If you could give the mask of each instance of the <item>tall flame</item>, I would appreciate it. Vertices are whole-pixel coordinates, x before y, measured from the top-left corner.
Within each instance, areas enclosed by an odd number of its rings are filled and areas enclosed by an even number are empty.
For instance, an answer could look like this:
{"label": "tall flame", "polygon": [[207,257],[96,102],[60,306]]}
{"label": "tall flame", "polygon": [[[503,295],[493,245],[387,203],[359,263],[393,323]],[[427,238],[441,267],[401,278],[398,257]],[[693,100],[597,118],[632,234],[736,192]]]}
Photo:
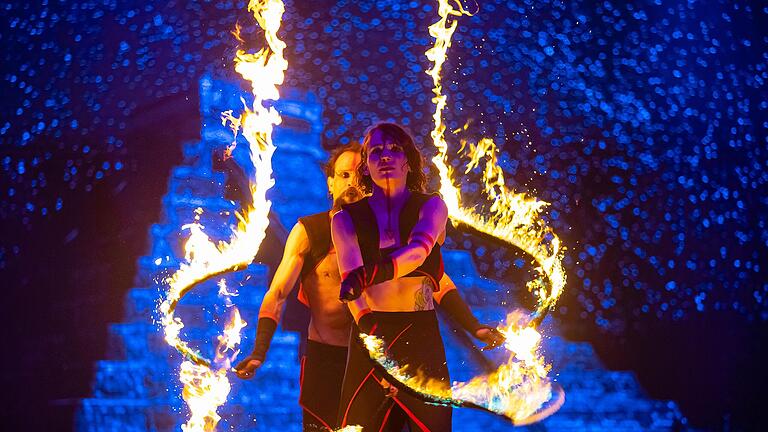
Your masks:
{"label": "tall flame", "polygon": [[[429,34],[436,39],[433,47],[426,51],[426,57],[435,64],[426,73],[432,77],[435,108],[433,116],[434,126],[431,135],[437,153],[432,160],[438,171],[441,185],[440,191],[449,211],[449,216],[454,224],[462,224],[514,245],[532,256],[539,266],[535,269],[549,281],[550,289],[548,293],[541,280],[528,285],[538,298],[537,315],[543,313],[554,305],[564,288],[566,278],[562,263],[562,252],[559,239],[539,217],[540,212],[548,203],[527,197],[524,193],[518,193],[506,187],[502,170],[497,164],[495,143],[487,137],[476,144],[470,144],[468,171],[478,166],[483,158],[487,159],[483,175],[484,190],[491,201],[490,216],[477,213],[476,206],[463,206],[460,191],[453,179],[453,171],[450,166],[442,114],[447,104],[447,96],[442,94],[441,72],[457,23],[454,19],[449,25],[448,18],[469,15],[460,5],[457,11],[448,0],[438,0],[440,20],[429,27]],[[547,237],[553,238],[548,242]]]}
{"label": "tall flame", "polygon": [[249,181],[253,204],[241,214],[237,213],[238,224],[229,242],[211,242],[199,222],[199,212],[195,222],[184,227],[192,233],[185,245],[186,262],[167,281],[169,288],[159,309],[166,342],[182,353],[187,359],[181,365],[180,379],[184,384],[184,397],[192,412],[192,418],[182,429],[186,431],[213,431],[219,419],[216,410],[225,402],[230,386],[226,375],[230,360],[237,354],[226,356],[226,352],[239,344],[239,332],[246,323],[240,319],[238,312],[233,312],[233,318],[220,340],[214,364],[192,348],[179,336],[184,326],[182,320],[174,315],[175,308],[182,297],[198,283],[212,276],[245,267],[254,259],[265,236],[271,202],[266,199],[266,193],[273,185],[271,160],[275,149],[272,140],[273,127],[281,122],[280,114],[271,106],[265,106],[266,101],[279,99],[278,87],[283,81],[288,64],[283,55],[286,44],[277,37],[285,7],[281,0],[251,0],[247,6],[263,30],[267,46],[253,55],[239,49],[235,59],[235,70],[251,83],[254,101],[250,108],[243,100],[244,110],[240,117],[234,117],[231,110],[222,113],[222,124],[229,125],[235,136],[229,151],[236,145],[238,133],[242,133],[249,145],[251,160],[255,168],[255,177]]}
{"label": "tall flame", "polygon": [[[541,418],[557,410],[565,399],[562,391],[555,391],[547,375],[550,368],[539,353],[541,335],[536,331],[536,327],[547,311],[553,307],[564,288],[566,279],[562,264],[563,253],[559,239],[541,218],[540,214],[547,203],[511,190],[505,185],[503,173],[496,160],[497,147],[493,140],[485,138],[476,143],[461,142],[461,148],[466,150],[468,161],[465,174],[482,165],[483,190],[489,201],[489,215],[479,213],[475,205],[463,205],[460,191],[453,179],[454,173],[450,166],[442,114],[447,104],[447,96],[442,94],[441,71],[458,21],[448,19],[470,14],[457,2],[458,9],[454,8],[449,0],[438,0],[439,20],[429,27],[429,34],[435,38],[435,43],[425,54],[434,66],[426,72],[433,78],[434,126],[431,136],[437,152],[433,159],[441,180],[440,192],[447,205],[450,218],[455,225],[490,236],[517,247],[531,255],[538,265],[535,270],[540,275],[526,286],[537,297],[537,309],[528,317],[516,312],[509,315],[505,324],[498,328],[507,338],[505,346],[509,353],[508,359],[493,372],[462,382],[455,383],[449,388],[442,382],[418,374],[410,375],[408,365],[400,365],[385,356],[383,341],[373,336],[362,335],[371,357],[384,367],[389,374],[412,390],[435,402],[463,406],[478,406],[505,416],[518,424],[524,424]],[[549,408],[541,409],[549,401]]]}
{"label": "tall flame", "polygon": [[183,385],[182,397],[190,408],[190,418],[182,427],[183,432],[206,431],[213,431],[220,418],[216,411],[218,407],[224,404],[231,388],[226,372],[230,369],[231,361],[239,354],[240,335],[241,329],[246,326],[246,322],[241,319],[238,308],[234,307],[231,313],[231,317],[222,335],[218,336],[218,343],[214,363],[217,367],[213,368],[204,364],[198,364],[191,361],[184,361],[180,368],[180,380]]}

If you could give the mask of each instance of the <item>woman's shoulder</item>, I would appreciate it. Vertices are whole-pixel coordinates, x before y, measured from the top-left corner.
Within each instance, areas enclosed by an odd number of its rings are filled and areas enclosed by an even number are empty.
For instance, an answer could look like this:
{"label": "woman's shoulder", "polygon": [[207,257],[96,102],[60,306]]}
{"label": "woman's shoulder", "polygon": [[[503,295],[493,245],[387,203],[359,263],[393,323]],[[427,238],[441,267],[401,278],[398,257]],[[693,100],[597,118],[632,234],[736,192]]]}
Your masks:
{"label": "woman's shoulder", "polygon": [[432,214],[443,215],[447,216],[447,206],[440,194],[436,193],[431,194],[425,194],[424,200],[420,206],[421,212],[419,213],[426,214]]}
{"label": "woman's shoulder", "polygon": [[422,206],[425,205],[443,207],[446,205],[440,194],[436,192],[431,193],[419,193],[420,197],[418,198],[421,200]]}
{"label": "woman's shoulder", "polygon": [[411,193],[411,198],[412,200],[421,204],[425,203],[429,201],[443,201],[441,195],[436,192],[421,192],[415,191]]}

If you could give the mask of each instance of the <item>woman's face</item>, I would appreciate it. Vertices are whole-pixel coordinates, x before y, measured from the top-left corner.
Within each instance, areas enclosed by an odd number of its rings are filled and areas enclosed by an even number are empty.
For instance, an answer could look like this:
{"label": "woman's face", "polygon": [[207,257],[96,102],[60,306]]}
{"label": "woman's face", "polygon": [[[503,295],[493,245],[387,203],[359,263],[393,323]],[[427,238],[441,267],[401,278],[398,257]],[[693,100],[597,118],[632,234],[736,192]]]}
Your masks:
{"label": "woman's face", "polygon": [[390,137],[384,134],[379,130],[374,130],[371,135],[368,145],[366,159],[367,168],[374,183],[381,187],[386,187],[386,184],[392,181],[406,182],[409,169],[408,163],[404,148],[398,143]]}

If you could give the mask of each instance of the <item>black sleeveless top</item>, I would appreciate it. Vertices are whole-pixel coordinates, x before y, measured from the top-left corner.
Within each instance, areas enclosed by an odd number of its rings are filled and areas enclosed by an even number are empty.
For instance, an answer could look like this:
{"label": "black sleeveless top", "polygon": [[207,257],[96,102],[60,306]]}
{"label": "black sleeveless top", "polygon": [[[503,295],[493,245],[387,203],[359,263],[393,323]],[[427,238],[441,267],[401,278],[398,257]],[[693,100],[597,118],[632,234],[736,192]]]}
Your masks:
{"label": "black sleeveless top", "polygon": [[[375,264],[395,250],[407,244],[410,234],[418,220],[420,209],[426,201],[437,194],[427,194],[412,192],[401,211],[399,221],[400,247],[379,249],[380,235],[379,229],[375,215],[369,204],[368,197],[354,203],[342,206],[352,219],[364,264]],[[426,276],[431,279],[434,291],[439,291],[439,282],[443,275],[444,271],[440,245],[436,243],[422,265],[404,277]]]}
{"label": "black sleeveless top", "polygon": [[[330,216],[328,211],[302,217],[298,219],[302,224],[308,237],[310,248],[309,253],[305,256],[304,261],[299,278],[300,284],[309,274],[313,272],[323,259],[327,256],[331,249],[331,239]],[[303,286],[299,286],[298,299],[307,306],[309,306],[306,295],[303,291]]]}

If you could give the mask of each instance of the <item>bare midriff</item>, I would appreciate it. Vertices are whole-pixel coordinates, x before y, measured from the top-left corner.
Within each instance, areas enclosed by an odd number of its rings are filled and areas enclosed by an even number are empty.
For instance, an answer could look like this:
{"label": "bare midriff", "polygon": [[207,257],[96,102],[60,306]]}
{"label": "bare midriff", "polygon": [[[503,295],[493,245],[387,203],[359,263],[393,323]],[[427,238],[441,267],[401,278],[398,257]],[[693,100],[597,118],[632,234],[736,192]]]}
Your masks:
{"label": "bare midriff", "polygon": [[308,339],[329,345],[342,346],[348,346],[350,327],[352,319],[346,305],[339,301],[340,278],[335,250],[331,251],[318,265],[313,273],[306,277],[303,282],[303,289],[309,303],[311,316],[309,326]]}
{"label": "bare midriff", "polygon": [[432,293],[433,292],[431,280],[426,277],[403,277],[398,279],[388,281],[368,287],[363,293],[371,310],[375,311],[390,312],[405,312],[426,310],[430,310],[434,309]]}
{"label": "bare midriff", "polygon": [[[406,312],[428,310],[434,310],[432,282],[426,277],[402,277],[367,287],[363,294],[368,303],[368,307],[373,311],[390,312]],[[394,240],[400,238],[397,228],[395,228],[390,238],[380,228],[379,245],[380,249],[390,249],[400,247]],[[376,217],[378,226],[382,227],[387,225],[386,214],[379,211],[369,202]]]}

